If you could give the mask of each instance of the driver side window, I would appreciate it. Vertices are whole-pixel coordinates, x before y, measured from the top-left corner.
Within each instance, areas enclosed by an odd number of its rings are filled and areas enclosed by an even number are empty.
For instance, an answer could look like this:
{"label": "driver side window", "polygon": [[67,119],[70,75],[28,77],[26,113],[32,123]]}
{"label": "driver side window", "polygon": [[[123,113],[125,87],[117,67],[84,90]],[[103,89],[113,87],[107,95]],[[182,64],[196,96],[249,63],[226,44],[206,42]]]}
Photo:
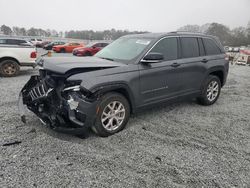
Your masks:
{"label": "driver side window", "polygon": [[170,60],[174,60],[178,58],[178,51],[177,38],[173,37],[171,38],[167,38],[163,39],[154,46],[154,48],[149,52],[160,53],[164,56],[164,60],[166,61]]}

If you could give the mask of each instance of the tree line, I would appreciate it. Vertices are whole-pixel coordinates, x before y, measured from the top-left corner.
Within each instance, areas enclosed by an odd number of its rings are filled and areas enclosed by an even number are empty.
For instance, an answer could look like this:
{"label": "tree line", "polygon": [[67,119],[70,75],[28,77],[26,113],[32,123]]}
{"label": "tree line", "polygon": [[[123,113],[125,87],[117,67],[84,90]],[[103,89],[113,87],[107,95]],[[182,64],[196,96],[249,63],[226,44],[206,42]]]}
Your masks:
{"label": "tree line", "polygon": [[[64,31],[59,31],[49,29],[45,30],[40,28],[33,28],[27,29],[23,27],[10,27],[3,24],[0,28],[1,33],[6,35],[21,36],[29,36],[52,37],[61,37],[78,39],[95,40],[114,40],[122,36],[130,34],[134,34],[147,33],[147,31],[138,31],[118,30],[114,29],[101,31],[85,30],[73,30],[62,32]],[[187,25],[180,28],[177,30],[179,31],[198,32],[216,36],[219,38],[223,45],[232,46],[243,46],[250,45],[250,20],[246,27],[238,27],[231,29],[223,24],[217,23],[210,23],[199,26],[200,25]]]}
{"label": "tree line", "polygon": [[205,24],[201,26],[197,25],[187,25],[180,28],[177,30],[179,31],[198,32],[216,36],[219,38],[223,45],[228,46],[245,46],[250,45],[250,20],[246,27],[238,27],[231,29],[228,27],[222,24],[217,23]]}
{"label": "tree line", "polygon": [[23,36],[30,36],[51,37],[61,37],[77,39],[98,40],[114,40],[122,36],[130,34],[135,34],[146,33],[146,31],[131,31],[133,32],[126,30],[116,30],[114,29],[101,31],[85,30],[78,31],[72,30],[63,32],[61,31],[59,32],[55,30],[49,30],[51,29],[44,30],[40,28],[35,28],[33,27],[29,29],[25,29],[24,27],[16,27],[16,26],[12,28],[8,26],[4,25],[0,26],[0,30],[4,35]]}

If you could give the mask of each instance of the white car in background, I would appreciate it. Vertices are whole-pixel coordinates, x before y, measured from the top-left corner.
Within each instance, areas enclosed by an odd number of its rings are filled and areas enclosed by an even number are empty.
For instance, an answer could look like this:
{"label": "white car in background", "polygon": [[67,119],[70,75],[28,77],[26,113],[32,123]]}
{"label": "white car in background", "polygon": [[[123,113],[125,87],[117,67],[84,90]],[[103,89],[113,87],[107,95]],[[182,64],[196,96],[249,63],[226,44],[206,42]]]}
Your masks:
{"label": "white car in background", "polygon": [[35,46],[24,40],[20,39],[9,39],[5,38],[1,39],[0,37],[0,76],[10,77],[18,74],[21,66],[30,66],[34,68],[36,65],[36,60],[37,54]]}
{"label": "white car in background", "polygon": [[41,44],[43,41],[42,39],[33,38],[29,41],[36,46],[37,45]]}

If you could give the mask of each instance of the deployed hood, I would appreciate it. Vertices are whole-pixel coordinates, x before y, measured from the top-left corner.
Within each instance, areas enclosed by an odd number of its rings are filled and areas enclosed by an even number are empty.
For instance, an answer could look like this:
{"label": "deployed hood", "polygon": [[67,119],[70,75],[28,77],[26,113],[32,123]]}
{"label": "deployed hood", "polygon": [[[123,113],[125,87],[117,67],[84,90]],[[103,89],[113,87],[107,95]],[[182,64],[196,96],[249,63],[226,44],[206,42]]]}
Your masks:
{"label": "deployed hood", "polygon": [[64,74],[71,70],[76,69],[98,68],[110,68],[115,67],[126,66],[125,64],[107,60],[95,57],[47,57],[40,60],[39,60],[38,64],[44,68],[44,69],[48,70],[62,74]]}

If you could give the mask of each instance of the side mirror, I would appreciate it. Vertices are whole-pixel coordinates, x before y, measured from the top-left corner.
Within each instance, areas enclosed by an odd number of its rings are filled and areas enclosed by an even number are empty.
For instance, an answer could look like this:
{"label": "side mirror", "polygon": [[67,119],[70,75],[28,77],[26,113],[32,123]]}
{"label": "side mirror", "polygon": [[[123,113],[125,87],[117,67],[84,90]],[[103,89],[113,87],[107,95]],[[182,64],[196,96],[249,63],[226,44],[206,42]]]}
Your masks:
{"label": "side mirror", "polygon": [[146,63],[157,63],[163,60],[164,60],[164,58],[163,54],[159,53],[155,53],[154,52],[147,54],[141,61],[141,62]]}
{"label": "side mirror", "polygon": [[95,47],[97,46],[92,46],[93,49],[97,48]]}

